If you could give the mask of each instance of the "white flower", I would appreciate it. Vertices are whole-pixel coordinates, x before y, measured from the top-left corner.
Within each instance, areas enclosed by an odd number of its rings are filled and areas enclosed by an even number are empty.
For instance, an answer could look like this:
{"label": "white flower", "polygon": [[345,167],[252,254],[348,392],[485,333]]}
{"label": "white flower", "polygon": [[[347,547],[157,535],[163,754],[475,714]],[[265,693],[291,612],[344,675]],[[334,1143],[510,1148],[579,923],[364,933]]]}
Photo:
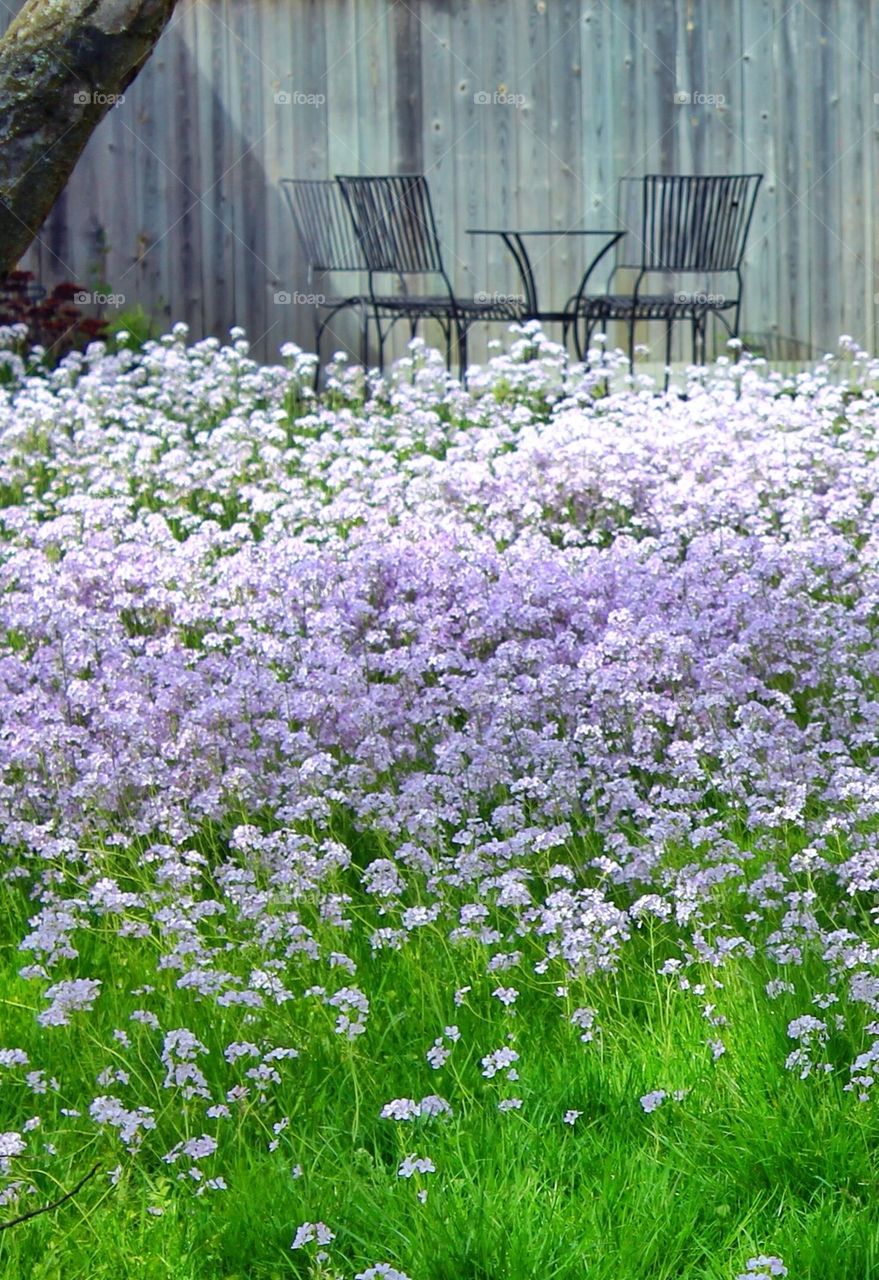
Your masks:
{"label": "white flower", "polygon": [[58,983],[52,986],[44,993],[44,997],[52,1002],[49,1008],[37,1015],[37,1021],[44,1026],[68,1025],[70,1013],[76,1011],[87,1011],[91,1009],[101,987],[101,979],[75,979]]}
{"label": "white flower", "polygon": [[17,1156],[23,1154],[26,1149],[26,1145],[20,1133],[14,1131],[0,1133],[0,1157],[8,1157]]}
{"label": "white flower", "polygon": [[492,995],[507,1007],[513,1006],[518,997],[518,991],[514,988],[507,988],[499,987],[493,991]]}
{"label": "white flower", "polygon": [[735,1280],[767,1280],[767,1277],[787,1277],[788,1271],[781,1258],[771,1255],[762,1255],[749,1259],[746,1264],[747,1271],[739,1275]]}
{"label": "white flower", "polygon": [[183,1153],[193,1159],[200,1159],[212,1155],[217,1149],[218,1144],[215,1139],[203,1133],[200,1137],[193,1138],[184,1143],[182,1149]]}
{"label": "white flower", "polygon": [[355,1275],[355,1280],[411,1280],[406,1274],[387,1263],[378,1263]]}
{"label": "white flower", "polygon": [[399,1098],[384,1105],[380,1113],[380,1118],[387,1118],[399,1121],[407,1121],[415,1119],[420,1113],[419,1105],[413,1099],[405,1098]]}
{"label": "white flower", "polygon": [[435,1094],[424,1096],[419,1105],[420,1116],[433,1117],[440,1115],[452,1115],[452,1109],[448,1102],[440,1096]]}
{"label": "white flower", "polygon": [[[514,1050],[504,1046],[483,1057],[481,1063],[483,1068],[482,1075],[486,1078],[493,1078],[499,1071],[511,1069],[514,1063],[520,1059],[518,1053]],[[516,1078],[510,1073],[509,1078]]]}
{"label": "white flower", "polygon": [[298,1249],[313,1241],[321,1245],[329,1244],[336,1237],[324,1222],[305,1222],[298,1227],[290,1249]]}
{"label": "white flower", "polygon": [[423,1174],[436,1172],[435,1166],[433,1162],[429,1157],[420,1158],[413,1154],[409,1154],[402,1162],[398,1170],[398,1177],[408,1178],[417,1173]]}
{"label": "white flower", "polygon": [[449,1056],[451,1051],[444,1043],[442,1038],[437,1038],[432,1046],[426,1053],[427,1060],[432,1068],[436,1070],[442,1068]]}
{"label": "white flower", "polygon": [[19,1065],[27,1065],[29,1061],[28,1055],[22,1049],[13,1048],[11,1049],[0,1049],[0,1067],[9,1067]]}

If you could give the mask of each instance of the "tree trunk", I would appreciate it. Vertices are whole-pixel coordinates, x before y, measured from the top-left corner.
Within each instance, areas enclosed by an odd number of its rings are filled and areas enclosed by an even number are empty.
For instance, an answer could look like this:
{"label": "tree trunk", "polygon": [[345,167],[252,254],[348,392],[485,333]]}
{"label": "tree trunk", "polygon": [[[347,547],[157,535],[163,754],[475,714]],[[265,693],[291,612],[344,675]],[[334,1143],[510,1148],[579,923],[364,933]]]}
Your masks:
{"label": "tree trunk", "polygon": [[28,0],[0,42],[0,280],[13,268],[36,236],[62,190],[92,132],[137,75],[167,23],[178,0]]}

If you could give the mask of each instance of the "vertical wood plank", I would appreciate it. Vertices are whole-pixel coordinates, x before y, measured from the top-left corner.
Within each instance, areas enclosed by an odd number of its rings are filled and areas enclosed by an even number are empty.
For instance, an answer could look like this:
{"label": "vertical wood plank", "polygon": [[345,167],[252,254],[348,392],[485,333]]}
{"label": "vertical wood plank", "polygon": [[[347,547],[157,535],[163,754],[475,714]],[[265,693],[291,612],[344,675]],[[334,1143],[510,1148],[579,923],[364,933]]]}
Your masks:
{"label": "vertical wood plank", "polygon": [[787,233],[783,212],[789,200],[780,184],[778,171],[778,142],[786,111],[782,96],[786,89],[780,78],[779,42],[774,0],[745,0],[742,11],[742,50],[739,63],[740,85],[738,102],[732,102],[733,131],[740,134],[742,142],[742,171],[764,173],[755,208],[745,261],[742,333],[777,335],[781,331],[792,337],[794,330],[781,330],[780,290],[782,285],[779,246]]}
{"label": "vertical wood plank", "polygon": [[[201,89],[198,50],[197,6],[190,4],[183,12],[172,34],[176,37],[169,60],[173,108],[172,127],[166,130],[167,161],[173,177],[168,173],[170,203],[168,212],[169,224],[174,229],[167,235],[173,258],[177,256],[170,283],[170,299],[173,317],[185,320],[195,335],[204,332],[202,267],[205,258],[201,236],[202,222],[199,210],[199,198],[202,187],[199,146]],[[174,245],[179,245],[178,254],[173,253]]]}
{"label": "vertical wood plank", "polygon": [[[774,229],[781,270],[779,293],[780,314],[779,319],[782,329],[797,337],[806,333],[817,343],[817,336],[812,332],[809,301],[808,244],[808,222],[800,198],[805,192],[811,170],[803,151],[806,129],[799,124],[808,109],[804,97],[812,92],[807,83],[809,73],[802,64],[799,74],[785,76],[785,88],[778,101],[780,117],[778,183],[778,220]],[[795,68],[803,52],[799,13],[795,10],[786,15],[779,27],[778,57],[784,67]],[[781,0],[775,0],[776,18],[781,16]]]}
{"label": "vertical wood plank", "polygon": [[874,119],[879,118],[879,108],[873,106],[874,83],[870,64],[872,43],[863,36],[871,21],[865,7],[860,13],[849,4],[839,3],[835,17],[834,82],[837,87],[838,101],[836,105],[838,158],[831,176],[838,194],[839,286],[834,292],[833,324],[838,334],[847,332],[869,349],[873,339],[873,283],[869,260],[870,246],[868,219],[873,202],[869,180],[869,148]]}
{"label": "vertical wood plank", "polygon": [[[548,200],[552,220],[546,224],[556,229],[576,228],[583,229],[596,225],[586,198],[583,146],[583,81],[581,57],[582,13],[578,0],[563,0],[548,9],[548,21],[547,89],[549,106],[551,167],[548,188]],[[562,307],[578,286],[590,251],[596,245],[588,239],[575,237],[559,241],[553,251],[550,276],[550,299],[553,307]]]}
{"label": "vertical wood plank", "polygon": [[[319,0],[304,0],[298,13],[291,10],[285,0],[279,0],[279,15],[283,26],[282,39],[287,52],[287,65],[293,68],[293,82],[306,93],[321,100],[311,109],[291,113],[286,118],[285,132],[280,135],[283,176],[309,177],[323,179],[330,176],[328,142],[329,85],[324,4]],[[349,289],[353,277],[344,276],[308,282],[306,265],[284,197],[278,190],[276,203],[283,228],[280,240],[286,251],[289,268],[283,276],[285,289],[293,288],[305,293]],[[314,311],[307,306],[295,308],[292,317],[292,339],[305,349],[312,349]],[[305,24],[304,32],[297,27],[300,15]],[[340,319],[340,326],[348,322],[348,318]]]}
{"label": "vertical wood plank", "polygon": [[[140,145],[135,180],[136,233],[134,267],[125,275],[127,297],[130,289],[163,332],[173,323],[169,287],[171,253],[179,244],[168,220],[166,203],[167,183],[161,160],[162,122],[167,107],[168,67],[171,51],[169,39],[163,36],[156,46],[144,75],[135,82],[137,108],[132,129]],[[77,195],[76,204],[85,197],[81,179],[88,176],[77,172],[73,178],[81,180],[76,185],[71,181],[71,195]],[[85,247],[81,241],[73,248],[79,262],[83,260]]]}
{"label": "vertical wood plank", "polygon": [[[557,153],[550,88],[550,60],[556,51],[550,47],[550,20],[545,0],[528,0],[517,11],[514,57],[516,66],[511,88],[515,101],[505,109],[511,113],[517,144],[517,162],[520,176],[512,220],[514,227],[551,229],[566,226],[563,163]],[[541,304],[544,308],[555,302],[553,268],[559,256],[565,252],[565,240],[555,243],[549,236],[530,240],[528,247]],[[552,175],[553,199],[550,198],[550,175]],[[558,336],[550,326],[549,336]]]}
{"label": "vertical wood plank", "polygon": [[235,249],[237,194],[233,183],[240,142],[240,101],[239,90],[242,56],[233,26],[229,0],[201,0],[200,7],[202,20],[199,43],[203,66],[209,68],[208,91],[202,114],[201,199],[202,243],[208,256],[202,272],[206,332],[225,340],[231,326],[236,323],[235,269],[236,263]]}
{"label": "vertical wood plank", "polygon": [[811,63],[811,86],[809,119],[812,144],[807,160],[808,177],[804,199],[810,215],[810,249],[809,270],[813,303],[813,324],[822,346],[832,350],[838,337],[830,292],[827,288],[827,264],[832,261],[838,263],[834,274],[838,282],[841,244],[835,229],[838,225],[837,185],[838,175],[833,174],[840,148],[837,134],[838,100],[832,69],[834,62],[833,24],[836,16],[834,0],[815,0],[815,4],[803,14]]}
{"label": "vertical wood plank", "polygon": [[[494,96],[515,90],[513,83],[515,68],[514,34],[509,24],[509,6],[502,0],[482,0],[482,28],[484,81],[478,91],[489,99],[478,107],[487,177],[482,225],[489,227],[516,226],[519,180],[517,143],[513,109],[507,104],[494,101]],[[516,288],[507,253],[498,236],[485,237],[485,270],[488,292],[507,292]]]}
{"label": "vertical wood plank", "polygon": [[[356,0],[330,0],[324,6],[324,37],[326,52],[326,82],[327,175],[369,173],[360,152],[357,122],[358,100],[358,69]],[[344,312],[334,321],[325,338],[326,348],[356,352],[355,334],[349,315]]]}
{"label": "vertical wood plank", "polygon": [[291,103],[286,106],[275,102],[276,95],[285,92],[315,93],[315,87],[308,85],[289,39],[289,9],[277,0],[263,0],[260,30],[260,57],[264,71],[261,89],[268,124],[263,147],[266,196],[265,219],[266,294],[267,324],[265,340],[269,358],[275,358],[282,343],[286,341],[301,341],[298,307],[291,306],[282,308],[275,302],[276,295],[283,292],[294,294],[300,287],[294,276],[290,241],[293,231],[279,185],[280,178],[293,176],[294,136],[294,120],[298,114]]}
{"label": "vertical wood plank", "polygon": [[[444,264],[451,281],[460,281],[464,273],[458,247],[456,220],[456,164],[455,151],[460,141],[451,88],[459,67],[459,56],[454,46],[453,22],[448,0],[420,5],[417,13],[421,22],[421,63],[423,100],[422,129],[423,168],[429,187]],[[420,327],[419,333],[430,343],[439,347],[444,341],[438,323],[428,322]],[[394,354],[403,354],[409,336],[407,326],[402,323],[397,326]]]}
{"label": "vertical wood plank", "polygon": [[[452,151],[454,192],[452,220],[455,249],[452,278],[458,292],[465,297],[503,287],[486,276],[486,238],[467,235],[467,228],[485,226],[486,186],[495,181],[494,162],[486,155],[483,144],[485,109],[475,101],[475,94],[481,91],[487,80],[481,39],[480,12],[484,0],[454,0],[451,10],[450,37],[450,75],[451,127],[456,141]],[[499,325],[474,325],[469,334],[469,358],[482,362],[488,354],[486,344],[488,338],[498,336],[502,331]]]}

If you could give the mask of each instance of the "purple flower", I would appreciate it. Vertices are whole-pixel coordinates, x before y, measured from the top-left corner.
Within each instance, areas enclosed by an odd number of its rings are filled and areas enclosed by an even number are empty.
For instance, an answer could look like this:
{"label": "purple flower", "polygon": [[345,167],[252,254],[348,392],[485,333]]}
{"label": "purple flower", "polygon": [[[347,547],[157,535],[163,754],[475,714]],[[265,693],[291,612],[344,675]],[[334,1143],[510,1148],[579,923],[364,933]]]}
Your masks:
{"label": "purple flower", "polygon": [[0,1158],[7,1158],[17,1156],[23,1154],[26,1149],[26,1144],[21,1134],[16,1132],[0,1133]]}
{"label": "purple flower", "polygon": [[97,979],[75,979],[54,984],[46,992],[44,996],[52,1002],[49,1008],[37,1015],[37,1021],[43,1026],[59,1026],[68,1025],[71,1012],[90,1010],[100,990],[101,981]]}
{"label": "purple flower", "polygon": [[310,1243],[315,1242],[320,1245],[327,1245],[336,1237],[324,1222],[303,1222],[297,1229],[290,1249],[299,1249]]}
{"label": "purple flower", "polygon": [[428,1157],[421,1157],[411,1154],[406,1157],[399,1166],[398,1173],[398,1177],[405,1178],[409,1178],[416,1174],[424,1174],[436,1172],[435,1166],[432,1160]]}

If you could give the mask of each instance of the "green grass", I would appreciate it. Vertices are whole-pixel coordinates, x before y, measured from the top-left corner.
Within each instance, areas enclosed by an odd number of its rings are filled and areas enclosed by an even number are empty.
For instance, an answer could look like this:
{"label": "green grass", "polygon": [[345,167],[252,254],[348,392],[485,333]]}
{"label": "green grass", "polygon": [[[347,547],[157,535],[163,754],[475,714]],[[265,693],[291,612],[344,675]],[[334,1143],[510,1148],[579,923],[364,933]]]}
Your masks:
{"label": "green grass", "polygon": [[[782,1256],[793,1280],[861,1280],[879,1273],[879,1227],[873,1214],[879,1169],[879,1125],[872,1107],[843,1091],[847,1064],[862,1049],[863,1014],[840,998],[845,1025],[825,1051],[839,1069],[803,1080],[785,1068],[788,1020],[810,1009],[811,996],[827,990],[827,966],[816,956],[793,971],[735,954],[721,968],[695,963],[685,968],[690,984],[706,984],[703,998],[656,971],[677,949],[675,928],[655,921],[623,947],[616,971],[566,983],[561,965],[535,975],[536,944],[511,932],[496,947],[448,942],[448,920],[416,929],[403,950],[372,953],[368,939],[379,919],[351,873],[339,872],[339,890],[353,894],[351,933],[308,919],[324,949],[344,951],[357,963],[356,983],[371,1001],[366,1033],[352,1041],[333,1033],[334,1011],[298,993],[327,977],[327,964],[294,955],[278,974],[299,998],[267,1006],[245,1027],[240,1007],[225,1008],[176,986],[179,969],[157,971],[158,936],[118,937],[118,916],[74,933],[80,955],[70,973],[102,978],[94,1012],[73,1014],[69,1027],[38,1027],[34,984],[17,976],[24,956],[11,944],[1,951],[3,1045],[22,1047],[61,1087],[34,1097],[22,1081],[26,1067],[0,1070],[0,1129],[18,1129],[31,1113],[43,1117],[37,1138],[57,1144],[58,1156],[17,1162],[49,1201],[98,1161],[102,1170],[70,1203],[0,1235],[0,1275],[48,1280],[174,1277],[180,1280],[352,1275],[377,1261],[391,1262],[415,1280],[557,1280],[586,1276],[593,1280],[730,1280],[759,1252]],[[235,1105],[232,1118],[205,1122],[201,1099],[184,1101],[162,1087],[161,1034],[128,1019],[138,1006],[156,1011],[163,1028],[188,1027],[211,1052],[198,1060],[218,1100],[249,1064],[229,1068],[221,1055],[229,1041],[247,1039],[297,1047],[301,1057],[281,1062],[264,1104]],[[157,1124],[135,1159],[125,1154],[113,1130],[97,1138],[91,1121],[60,1116],[60,1107],[86,1108],[100,1092],[154,1108]],[[219,1151],[200,1163],[207,1177],[224,1176],[229,1188],[200,1196],[161,1156],[177,1142],[205,1131],[217,1135]],[[252,922],[229,914],[204,920],[201,937],[216,946],[233,944],[223,964],[245,977],[259,961]],[[378,1117],[388,1100],[434,1093],[449,1100],[455,1115],[400,1123]],[[32,907],[20,882],[2,888],[3,938],[23,937]],[[290,1252],[297,1225],[320,1219],[337,1233],[324,1268],[314,1259],[315,1247]],[[482,1077],[481,1057],[508,1042],[520,1054],[518,1082]],[[110,849],[105,866],[125,888],[149,882],[137,859]],[[435,1072],[424,1053],[452,1022],[462,1033],[445,1066]],[[584,1045],[569,1015],[581,1005],[596,1008],[600,1035]],[[520,945],[524,956],[515,970],[486,974],[487,954]],[[410,1151],[433,1159],[437,1172],[404,1180],[396,1169]],[[690,1091],[647,1114],[638,1099],[654,1089]],[[121,1065],[130,1073],[129,1085],[95,1085],[96,1072]],[[764,984],[781,975],[797,991],[770,1002]],[[497,985],[520,990],[513,1013],[490,994]],[[499,1113],[497,1100],[521,1096],[522,1110]],[[726,1024],[712,1027],[702,1013],[707,1000]],[[206,869],[196,897],[217,896]],[[727,1051],[715,1062],[707,1041],[721,1037]],[[129,1031],[130,1048],[113,1041],[115,1027]],[[583,1112],[572,1127],[561,1120],[570,1107]],[[495,910],[491,923],[509,931],[512,923]],[[272,1126],[289,1118],[271,1152]],[[148,982],[157,988],[148,997],[130,994]],[[471,986],[459,1008],[453,992]],[[122,1165],[115,1187],[106,1175]]]}

